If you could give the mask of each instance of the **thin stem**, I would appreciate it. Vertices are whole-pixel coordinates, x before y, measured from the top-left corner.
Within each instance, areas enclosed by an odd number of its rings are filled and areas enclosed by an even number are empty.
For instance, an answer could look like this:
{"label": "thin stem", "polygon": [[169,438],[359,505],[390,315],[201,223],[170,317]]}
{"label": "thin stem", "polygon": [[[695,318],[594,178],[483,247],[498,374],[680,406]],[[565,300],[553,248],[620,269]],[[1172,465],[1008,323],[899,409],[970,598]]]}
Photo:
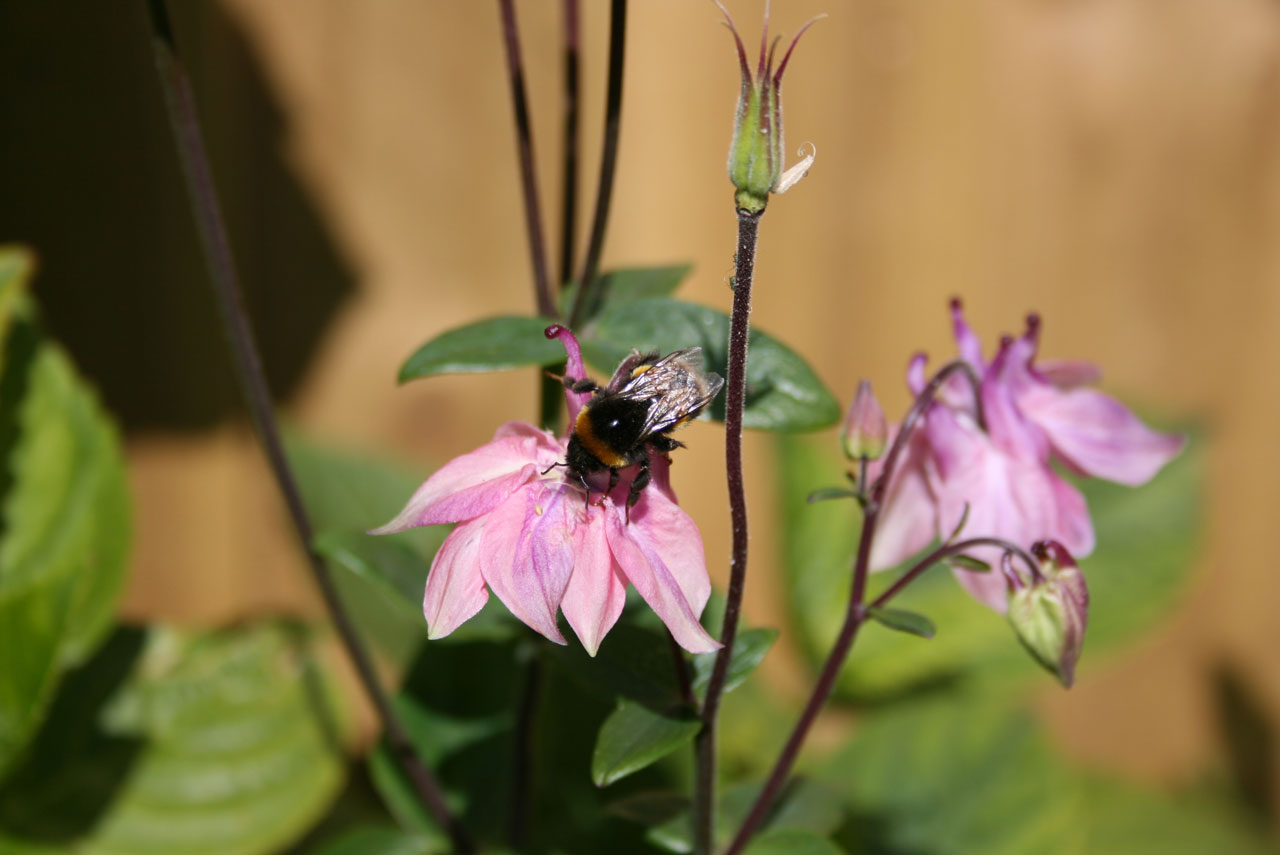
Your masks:
{"label": "thin stem", "polygon": [[682,701],[692,708],[696,708],[696,697],[693,690],[692,681],[688,661],[683,650],[668,630],[667,634],[673,665],[673,669],[679,693]]}
{"label": "thin stem", "polygon": [[513,0],[499,0],[503,29],[503,38],[508,69],[515,122],[525,217],[531,256],[536,300],[539,314],[549,318],[558,318],[549,280],[548,265],[534,162],[533,140],[526,95],[518,29]]}
{"label": "thin stem", "polygon": [[730,575],[720,640],[722,646],[715,659],[702,710],[703,727],[697,738],[694,805],[693,809],[695,852],[704,855],[711,854],[715,810],[716,742],[717,716],[738,627],[747,571],[748,547],[748,519],[742,463],[742,437],[751,296],[760,213],[739,212],[734,295],[730,328],[725,420],[727,481],[732,527]]}
{"label": "thin stem", "polygon": [[954,374],[961,373],[967,378],[973,387],[977,420],[980,426],[985,427],[985,416],[982,406],[979,381],[972,367],[962,360],[955,360],[943,366],[933,377],[917,397],[897,433],[887,455],[880,476],[871,489],[871,504],[878,506],[882,501],[893,473],[911,435],[925,411],[945,382]]}
{"label": "thin stem", "polygon": [[576,329],[585,319],[585,314],[596,298],[596,281],[611,201],[618,153],[626,34],[627,0],[611,0],[610,35],[605,121],[600,172],[596,201],[584,264],[578,280],[579,286],[569,318],[568,326]]}
{"label": "thin stem", "polygon": [[950,556],[960,554],[969,549],[979,546],[993,546],[1004,550],[1017,556],[1026,564],[1033,574],[1039,573],[1039,565],[1027,550],[1011,542],[1002,539],[989,537],[977,537],[940,546],[922,558],[872,602],[872,607],[879,608],[884,606],[924,572]]}
{"label": "thin stem", "polygon": [[[977,378],[969,364],[956,360],[939,370],[917,397],[901,426],[887,456],[880,476],[872,487],[864,512],[865,516],[853,569],[853,581],[844,623],[821,671],[812,693],[753,805],[724,855],[738,855],[762,822],[786,780],[811,727],[825,704],[867,613],[864,602],[869,571],[870,552],[888,486],[910,436],[929,405],[948,378],[957,372],[964,373],[973,385],[978,406],[978,421],[984,423]],[[977,545],[1006,546],[1006,542],[991,538],[975,538],[936,550],[911,569],[901,580],[874,604],[881,605],[916,578],[941,557]],[[1020,555],[1026,551],[1007,543]]]}
{"label": "thin stem", "polygon": [[164,0],[148,0],[154,52],[172,130],[236,372],[249,409],[251,419],[289,513],[296,534],[307,557],[330,616],[366,692],[381,718],[390,750],[422,802],[438,824],[447,832],[457,852],[474,852],[469,836],[449,809],[438,781],[422,762],[382,688],[372,660],[342,604],[327,565],[312,546],[313,529],[283,449],[269,391],[248,316],[244,308],[239,281],[212,176],[189,81],[179,59]]}
{"label": "thin stem", "polygon": [[512,804],[509,825],[509,841],[514,851],[521,851],[525,846],[532,798],[534,743],[538,710],[541,698],[543,679],[543,666],[534,646],[526,670],[526,679],[519,705],[514,733],[514,756],[512,780]]}
{"label": "thin stem", "polygon": [[559,283],[561,287],[566,287],[572,278],[575,259],[579,136],[580,47],[579,0],[564,0],[563,9],[564,29],[564,115],[562,164],[561,249]]}

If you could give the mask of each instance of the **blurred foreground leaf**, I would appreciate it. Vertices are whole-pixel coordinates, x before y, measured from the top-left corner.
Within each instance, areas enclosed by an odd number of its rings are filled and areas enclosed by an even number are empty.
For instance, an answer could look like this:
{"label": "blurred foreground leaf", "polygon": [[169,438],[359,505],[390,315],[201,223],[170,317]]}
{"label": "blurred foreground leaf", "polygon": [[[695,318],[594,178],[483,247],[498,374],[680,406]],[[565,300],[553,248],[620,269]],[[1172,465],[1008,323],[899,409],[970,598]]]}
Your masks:
{"label": "blurred foreground leaf", "polygon": [[[1203,443],[1194,442],[1149,484],[1133,489],[1092,479],[1082,484],[1097,533],[1097,552],[1080,562],[1091,591],[1091,610],[1082,665],[1086,670],[1126,641],[1147,631],[1175,605],[1195,560],[1200,529],[1200,489],[1203,466]],[[896,599],[893,605],[927,614],[937,627],[937,638],[928,645],[896,633],[861,633],[838,683],[839,692],[866,700],[883,700],[931,684],[972,678],[1011,680],[1039,679],[1040,675],[1016,641],[1005,620],[973,599],[957,585],[948,568],[934,567]],[[793,624],[807,653],[816,661],[825,654],[843,619],[850,583],[850,571],[861,519],[853,503],[805,504],[805,497],[841,469],[833,441],[787,436],[778,439],[778,473],[784,517],[783,564]],[[898,577],[899,569],[873,575],[867,599],[874,598]]]}
{"label": "blurred foreground leaf", "polygon": [[1211,852],[1220,855],[1252,855],[1266,850],[1248,823],[1213,799],[1178,797],[1076,771],[1057,756],[1026,714],[1011,709],[999,699],[953,695],[917,704],[897,704],[872,716],[849,745],[826,761],[819,774],[833,786],[843,786],[858,816],[841,835],[864,851],[989,855],[1121,853],[1128,855],[1193,855]]}
{"label": "blurred foreground leaf", "polygon": [[0,778],[9,769],[37,728],[63,670],[87,659],[108,631],[124,578],[130,535],[130,510],[118,433],[60,349],[42,338],[31,304],[21,293],[32,270],[29,256],[16,248],[0,248],[0,462],[0,657]]}

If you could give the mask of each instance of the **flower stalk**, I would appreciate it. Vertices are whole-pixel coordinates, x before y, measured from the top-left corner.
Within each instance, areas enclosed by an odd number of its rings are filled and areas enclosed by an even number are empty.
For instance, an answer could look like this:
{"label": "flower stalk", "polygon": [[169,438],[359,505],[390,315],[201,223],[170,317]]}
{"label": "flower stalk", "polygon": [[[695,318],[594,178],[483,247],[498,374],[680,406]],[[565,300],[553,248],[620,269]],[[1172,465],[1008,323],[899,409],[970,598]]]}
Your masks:
{"label": "flower stalk", "polygon": [[760,214],[739,210],[734,294],[730,328],[725,423],[726,468],[732,530],[730,572],[720,641],[723,646],[718,651],[707,687],[701,717],[704,725],[697,738],[694,807],[695,853],[710,855],[713,843],[716,763],[716,722],[738,627],[746,580],[748,553],[748,517],[742,459],[742,434],[752,289]]}
{"label": "flower stalk", "polygon": [[156,62],[171,127],[236,372],[250,412],[251,419],[332,622],[383,725],[390,752],[428,812],[449,837],[457,853],[474,852],[472,840],[445,801],[442,787],[421,759],[378,680],[374,663],[341,601],[327,565],[313,547],[313,529],[297,483],[288,464],[253,331],[242,301],[240,282],[211,172],[189,80],[178,54],[164,0],[149,0],[148,6]]}

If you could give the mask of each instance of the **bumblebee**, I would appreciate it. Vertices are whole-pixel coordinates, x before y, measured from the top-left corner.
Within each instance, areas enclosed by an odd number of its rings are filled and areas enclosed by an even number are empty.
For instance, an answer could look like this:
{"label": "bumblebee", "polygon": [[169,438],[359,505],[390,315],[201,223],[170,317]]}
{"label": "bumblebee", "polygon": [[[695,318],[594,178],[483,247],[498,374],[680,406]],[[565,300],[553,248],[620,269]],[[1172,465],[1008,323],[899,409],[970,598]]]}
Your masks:
{"label": "bumblebee", "polygon": [[566,459],[563,465],[586,487],[589,501],[591,489],[587,476],[607,469],[609,473],[608,491],[617,486],[620,469],[635,465],[640,467],[630,486],[627,501],[627,514],[650,481],[649,464],[651,449],[665,454],[683,445],[668,434],[695,417],[715,398],[725,382],[719,375],[703,371],[701,348],[692,346],[660,357],[657,352],[643,354],[634,350],[620,365],[604,388],[589,379],[560,378],[570,391],[594,393],[579,412],[568,442]]}

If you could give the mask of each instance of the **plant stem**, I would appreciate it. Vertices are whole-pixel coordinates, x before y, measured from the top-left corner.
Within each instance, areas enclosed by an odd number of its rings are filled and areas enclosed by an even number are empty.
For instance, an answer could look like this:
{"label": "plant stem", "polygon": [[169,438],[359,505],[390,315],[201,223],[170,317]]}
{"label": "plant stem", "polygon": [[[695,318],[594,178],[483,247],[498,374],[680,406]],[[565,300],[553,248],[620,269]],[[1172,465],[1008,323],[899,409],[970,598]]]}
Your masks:
{"label": "plant stem", "polygon": [[673,663],[673,669],[678,691],[682,701],[690,707],[696,709],[697,702],[693,689],[688,660],[683,650],[668,629],[666,634]]}
{"label": "plant stem", "polygon": [[509,828],[509,841],[514,851],[521,851],[526,843],[528,820],[532,798],[534,743],[537,717],[543,682],[543,665],[537,654],[537,641],[530,643],[530,657],[525,670],[525,684],[517,712],[517,719],[514,731],[514,758],[512,780],[512,805]]}
{"label": "plant stem", "polygon": [[[911,434],[945,382],[954,374],[963,373],[973,385],[979,423],[984,421],[977,377],[967,363],[956,359],[939,370],[916,398],[890,448],[881,474],[870,490],[853,570],[853,582],[844,622],[820,673],[814,688],[756,800],[724,855],[738,855],[762,822],[786,780],[811,727],[828,699],[867,612],[864,602],[869,568],[870,551],[888,487]],[[873,604],[880,607],[942,557],[976,545],[1007,546],[1027,559],[1027,551],[993,538],[975,538],[949,547],[945,545],[920,561]]]}
{"label": "plant stem", "polygon": [[525,88],[519,36],[513,0],[499,0],[503,29],[503,35],[517,135],[517,143],[526,222],[538,312],[548,318],[558,318],[550,285],[545,243],[534,163],[533,141]]}
{"label": "plant stem", "polygon": [[595,301],[596,281],[611,201],[617,160],[625,55],[627,0],[611,0],[610,35],[605,121],[599,180],[595,207],[584,265],[578,280],[579,286],[568,320],[568,326],[575,330],[586,318],[586,313]]}
{"label": "plant stem", "polygon": [[693,812],[695,853],[710,855],[713,844],[716,772],[716,727],[719,708],[738,627],[747,569],[748,547],[748,520],[742,461],[742,433],[752,289],[760,213],[739,212],[734,293],[729,340],[725,427],[726,468],[732,531],[730,574],[720,641],[722,645],[715,659],[702,710],[703,727],[696,740],[695,787]]}
{"label": "plant stem", "polygon": [[572,280],[575,251],[578,172],[580,68],[579,0],[563,0],[564,32],[564,114],[562,168],[561,249],[559,284],[563,288]]}
{"label": "plant stem", "polygon": [[234,364],[255,429],[287,507],[296,534],[307,557],[330,616],[361,681],[382,722],[391,753],[435,821],[446,831],[458,853],[474,852],[470,838],[449,809],[438,781],[423,763],[380,684],[372,660],[342,604],[327,565],[312,546],[313,532],[301,495],[286,458],[274,414],[272,401],[247,313],[244,308],[239,280],[212,176],[189,81],[179,59],[164,0],[148,0],[154,52],[170,122]]}

